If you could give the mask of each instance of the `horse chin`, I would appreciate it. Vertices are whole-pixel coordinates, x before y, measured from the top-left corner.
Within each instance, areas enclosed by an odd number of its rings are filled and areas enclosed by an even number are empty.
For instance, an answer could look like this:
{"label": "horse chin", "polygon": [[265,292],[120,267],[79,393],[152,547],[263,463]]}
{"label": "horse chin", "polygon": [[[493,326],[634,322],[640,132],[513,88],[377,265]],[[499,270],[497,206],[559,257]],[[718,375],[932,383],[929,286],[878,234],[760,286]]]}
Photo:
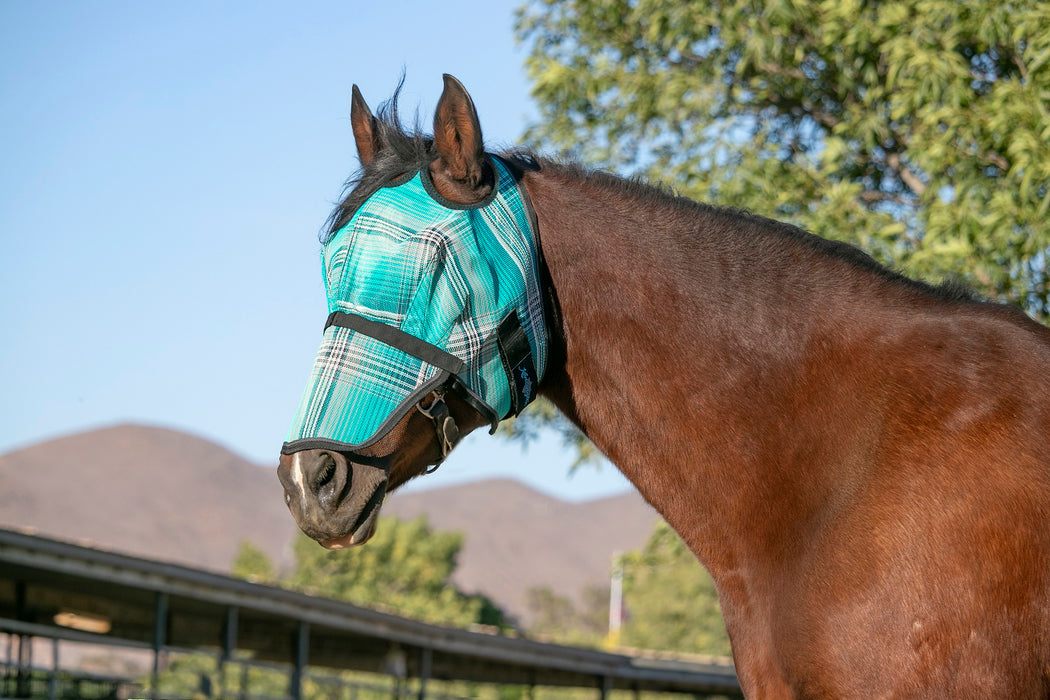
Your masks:
{"label": "horse chin", "polygon": [[[350,506],[342,515],[331,520],[326,532],[310,533],[318,543],[329,549],[341,549],[364,544],[374,535],[377,525],[378,519],[389,485],[386,473],[380,470],[355,464],[354,469],[359,485],[355,495],[343,507]],[[361,481],[372,482],[363,488]]]}
{"label": "horse chin", "polygon": [[363,523],[357,527],[357,529],[345,536],[328,541],[320,542],[324,547],[330,550],[335,550],[348,548],[362,545],[372,538],[375,533],[378,518],[379,508],[375,507]]}

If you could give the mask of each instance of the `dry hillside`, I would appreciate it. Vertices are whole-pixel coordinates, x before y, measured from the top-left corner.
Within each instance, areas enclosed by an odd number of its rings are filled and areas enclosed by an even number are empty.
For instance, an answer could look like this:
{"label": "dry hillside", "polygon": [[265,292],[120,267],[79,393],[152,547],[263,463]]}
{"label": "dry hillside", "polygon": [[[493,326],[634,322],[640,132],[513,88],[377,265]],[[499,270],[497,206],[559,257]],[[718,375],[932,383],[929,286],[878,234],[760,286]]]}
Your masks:
{"label": "dry hillside", "polygon": [[[178,431],[133,425],[120,425],[52,440],[0,456],[0,527],[31,528],[39,533],[137,555],[227,572],[241,540],[253,541],[279,563],[288,565],[295,526],[284,507],[281,490],[272,469],[252,464],[219,445]],[[641,546],[658,517],[636,493],[583,503],[565,503],[510,480],[490,480],[391,496],[384,512],[406,518],[425,515],[436,528],[463,531],[466,537],[455,579],[464,590],[484,593],[515,616],[526,618],[525,598],[528,587],[545,586],[573,598],[586,586],[605,584],[612,553]]]}

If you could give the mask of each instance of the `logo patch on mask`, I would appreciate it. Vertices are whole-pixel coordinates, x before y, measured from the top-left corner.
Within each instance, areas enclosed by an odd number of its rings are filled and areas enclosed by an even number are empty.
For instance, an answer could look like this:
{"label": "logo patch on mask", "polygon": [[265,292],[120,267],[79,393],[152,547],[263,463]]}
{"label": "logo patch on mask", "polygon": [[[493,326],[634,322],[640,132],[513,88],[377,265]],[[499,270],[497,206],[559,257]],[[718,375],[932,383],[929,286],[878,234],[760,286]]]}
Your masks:
{"label": "logo patch on mask", "polygon": [[530,345],[516,313],[512,312],[506,316],[497,329],[497,341],[501,358],[508,380],[509,386],[513,388],[511,399],[511,413],[516,416],[532,401],[534,385],[536,381],[536,372]]}
{"label": "logo patch on mask", "polygon": [[518,390],[527,405],[531,400],[533,383],[531,374],[532,368],[531,367],[520,367],[516,368],[521,382],[521,385]]}

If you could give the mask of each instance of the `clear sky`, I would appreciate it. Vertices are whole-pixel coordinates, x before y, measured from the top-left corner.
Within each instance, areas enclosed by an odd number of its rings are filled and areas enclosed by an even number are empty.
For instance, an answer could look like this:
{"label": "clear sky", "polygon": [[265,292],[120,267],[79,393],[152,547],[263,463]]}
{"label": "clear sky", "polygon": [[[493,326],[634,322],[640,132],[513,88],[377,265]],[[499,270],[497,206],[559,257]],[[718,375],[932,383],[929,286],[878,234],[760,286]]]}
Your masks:
{"label": "clear sky", "polygon": [[[514,145],[535,113],[512,21],[517,0],[419,2],[178,2],[0,3],[0,453],[64,434],[125,422],[171,427],[211,439],[260,464],[273,465],[318,345],[327,309],[320,277],[317,234],[357,162],[349,124],[350,85],[357,83],[373,109],[390,96],[403,69],[408,76],[401,102],[405,115],[419,114],[428,130],[445,71],[459,77],[475,99],[489,148]],[[572,458],[551,435],[523,452],[520,447],[481,434],[470,437],[423,487],[511,475],[549,493],[574,500],[623,491],[629,486],[612,466],[565,475]]]}

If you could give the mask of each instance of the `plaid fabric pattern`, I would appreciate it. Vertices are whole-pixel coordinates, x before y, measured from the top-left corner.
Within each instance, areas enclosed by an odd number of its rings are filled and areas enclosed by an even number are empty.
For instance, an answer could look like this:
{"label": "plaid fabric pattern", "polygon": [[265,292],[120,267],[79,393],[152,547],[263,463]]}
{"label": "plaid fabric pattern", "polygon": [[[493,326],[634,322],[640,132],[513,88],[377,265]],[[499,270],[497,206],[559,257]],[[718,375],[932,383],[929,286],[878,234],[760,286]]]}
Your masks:
{"label": "plaid fabric pattern", "polygon": [[[511,391],[498,351],[495,332],[502,318],[515,311],[530,344],[539,378],[544,375],[547,341],[538,278],[538,245],[520,185],[498,157],[491,157],[499,180],[493,196],[474,207],[464,208],[437,199],[425,168],[406,181],[379,189],[322,249],[322,268],[330,312],[341,311],[393,326],[462,359],[466,365],[457,378],[499,420],[511,411]],[[448,379],[448,373],[364,334],[332,325],[325,332],[311,375],[287,436],[283,452],[313,447],[360,448],[380,438],[425,394]]]}

